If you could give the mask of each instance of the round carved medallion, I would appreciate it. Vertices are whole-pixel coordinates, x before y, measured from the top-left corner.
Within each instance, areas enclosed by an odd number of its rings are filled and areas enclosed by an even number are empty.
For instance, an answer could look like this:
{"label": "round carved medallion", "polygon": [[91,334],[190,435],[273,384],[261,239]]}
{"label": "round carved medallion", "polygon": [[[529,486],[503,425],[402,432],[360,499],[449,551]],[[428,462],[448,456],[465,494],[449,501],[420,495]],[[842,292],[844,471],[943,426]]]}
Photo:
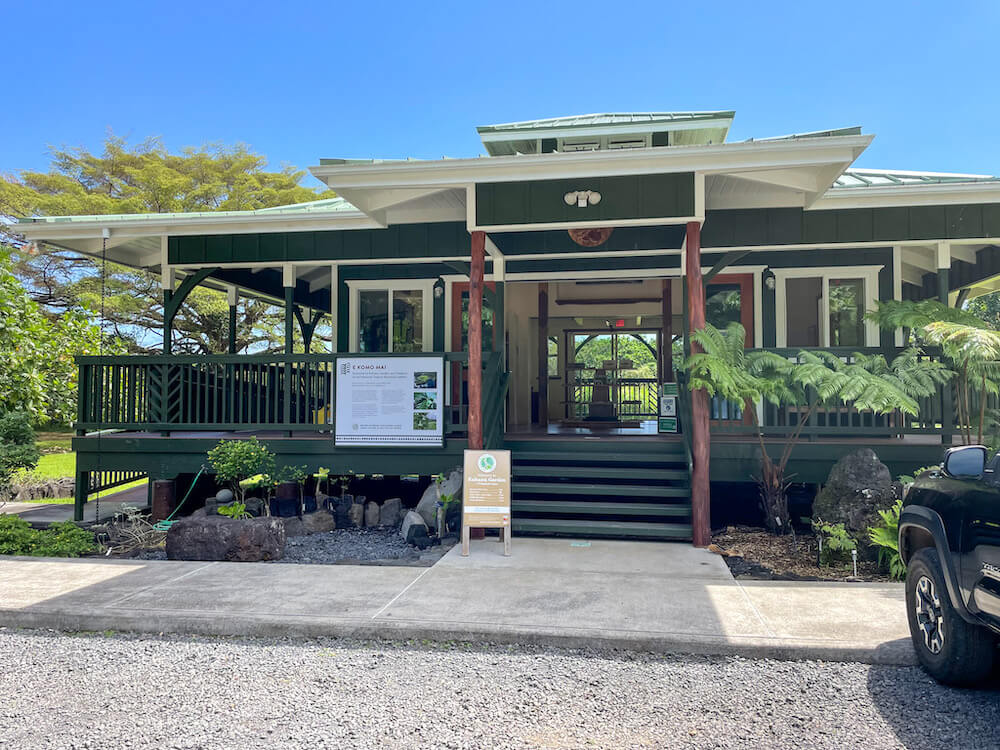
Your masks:
{"label": "round carved medallion", "polygon": [[610,237],[615,228],[579,228],[569,229],[568,232],[573,241],[577,244],[584,247],[595,247],[604,244]]}

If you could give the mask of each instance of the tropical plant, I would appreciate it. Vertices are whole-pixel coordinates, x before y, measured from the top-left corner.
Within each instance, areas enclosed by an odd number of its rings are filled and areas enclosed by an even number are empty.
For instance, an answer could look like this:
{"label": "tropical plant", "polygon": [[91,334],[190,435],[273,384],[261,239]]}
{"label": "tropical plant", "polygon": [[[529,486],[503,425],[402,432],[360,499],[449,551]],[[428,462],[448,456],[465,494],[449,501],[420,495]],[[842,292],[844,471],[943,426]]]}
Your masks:
{"label": "tropical plant", "polygon": [[218,514],[224,516],[237,520],[241,520],[251,518],[250,514],[246,511],[246,507],[245,503],[239,502],[233,502],[229,504],[220,506],[217,509]]}
{"label": "tropical plant", "polygon": [[955,374],[953,390],[956,424],[965,444],[982,443],[985,436],[1000,422],[1000,414],[986,408],[987,396],[1000,394],[1000,333],[983,320],[967,311],[954,308],[934,300],[917,301],[890,301],[877,303],[877,308],[866,316],[885,330],[903,329],[905,336],[918,344],[939,347],[943,356]]}
{"label": "tropical plant", "polygon": [[317,481],[317,489],[321,486],[325,489],[325,494],[329,495],[329,485],[330,469],[328,468],[321,467],[312,475]]}
{"label": "tropical plant", "polygon": [[819,540],[819,560],[821,565],[828,565],[839,562],[844,562],[851,552],[857,549],[857,542],[850,534],[843,523],[832,524],[824,522],[820,519],[813,521],[813,527]]}
{"label": "tropical plant", "polygon": [[905,474],[899,475],[898,480],[899,483],[904,485],[913,483],[917,477],[928,471],[937,470],[940,468],[940,464],[937,465],[920,467],[920,468],[914,470],[912,474]]}
{"label": "tropical plant", "polygon": [[[732,323],[724,331],[709,325],[690,334],[697,350],[682,362],[689,375],[689,386],[692,391],[703,388],[710,394],[741,405],[751,417],[759,444],[761,467],[757,478],[761,505],[768,528],[774,533],[791,532],[787,501],[788,478],[786,468],[804,427],[819,407],[845,405],[882,415],[897,412],[916,417],[918,410],[917,399],[934,393],[938,384],[946,382],[952,373],[942,364],[928,359],[916,348],[906,349],[890,362],[884,356],[855,353],[846,360],[828,351],[800,351],[794,359],[772,351],[748,351],[744,348],[745,332],[740,324]],[[757,409],[762,402],[794,408],[798,420],[782,428],[784,443],[777,458],[771,457],[764,440],[765,435]]]}
{"label": "tropical plant", "polygon": [[903,506],[902,500],[898,500],[890,509],[878,511],[882,523],[868,529],[869,539],[874,546],[878,548],[879,565],[888,570],[890,577],[894,580],[903,580],[906,576],[906,567],[901,558],[898,547],[899,517]]}
{"label": "tropical plant", "polygon": [[[222,440],[206,454],[219,482],[228,483],[238,499],[242,502],[248,489],[253,489],[264,486],[263,477],[273,474],[275,465],[275,455],[255,437],[244,440]],[[250,478],[254,478],[256,482],[246,483]]]}

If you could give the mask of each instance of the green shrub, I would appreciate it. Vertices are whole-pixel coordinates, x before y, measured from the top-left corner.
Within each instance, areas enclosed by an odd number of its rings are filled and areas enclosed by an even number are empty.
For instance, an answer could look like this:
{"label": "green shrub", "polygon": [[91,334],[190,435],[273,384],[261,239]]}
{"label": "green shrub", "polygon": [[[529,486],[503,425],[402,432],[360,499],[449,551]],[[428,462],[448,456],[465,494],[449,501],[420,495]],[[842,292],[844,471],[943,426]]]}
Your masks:
{"label": "green shrub", "polygon": [[814,529],[819,537],[821,546],[820,551],[820,564],[827,565],[845,561],[850,558],[850,552],[857,549],[857,543],[846,529],[843,523],[831,524],[820,521],[814,521]]}
{"label": "green shrub", "polygon": [[96,552],[98,548],[94,535],[70,522],[54,523],[47,529],[41,530],[32,528],[27,522],[15,515],[0,516],[0,555],[12,555],[54,557],[75,557]]}
{"label": "green shrub", "polygon": [[0,416],[0,500],[7,495],[13,477],[18,471],[35,468],[41,456],[35,444],[35,435],[27,415],[20,413],[8,413]]}
{"label": "green shrub", "polygon": [[244,497],[241,481],[260,475],[274,475],[275,455],[259,442],[256,437],[245,440],[222,440],[206,454],[218,481],[228,483],[238,498]]}
{"label": "green shrub", "polygon": [[906,567],[901,558],[898,546],[898,538],[899,518],[903,505],[900,499],[892,508],[878,512],[881,519],[881,524],[868,528],[868,535],[873,545],[878,548],[879,562],[880,567],[887,569],[890,577],[894,580],[904,580],[906,576]]}
{"label": "green shrub", "polygon": [[241,520],[250,518],[250,514],[246,512],[246,507],[245,503],[238,502],[234,502],[229,504],[217,507],[218,514],[224,516],[237,520]]}

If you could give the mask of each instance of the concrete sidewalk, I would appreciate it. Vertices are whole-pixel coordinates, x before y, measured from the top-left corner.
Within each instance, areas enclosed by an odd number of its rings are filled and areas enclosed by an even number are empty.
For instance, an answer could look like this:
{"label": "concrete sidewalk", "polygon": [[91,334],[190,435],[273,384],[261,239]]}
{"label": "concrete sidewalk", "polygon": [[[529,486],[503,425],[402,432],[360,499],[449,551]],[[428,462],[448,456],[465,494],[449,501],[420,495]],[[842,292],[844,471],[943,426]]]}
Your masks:
{"label": "concrete sidewalk", "polygon": [[796,659],[816,659],[894,664],[915,664],[904,612],[903,587],[898,584],[848,584],[735,581],[720,556],[679,544],[515,538],[513,555],[506,559],[496,541],[474,542],[470,557],[462,559],[457,546],[431,568],[102,560],[0,559],[0,626],[232,635],[470,640]]}

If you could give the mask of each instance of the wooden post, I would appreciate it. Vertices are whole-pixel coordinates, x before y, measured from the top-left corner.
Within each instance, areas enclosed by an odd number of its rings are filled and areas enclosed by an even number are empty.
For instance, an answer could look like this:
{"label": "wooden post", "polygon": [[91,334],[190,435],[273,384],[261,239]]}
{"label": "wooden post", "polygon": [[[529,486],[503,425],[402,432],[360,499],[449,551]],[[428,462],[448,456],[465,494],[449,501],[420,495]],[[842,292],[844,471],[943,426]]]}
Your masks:
{"label": "wooden post", "polygon": [[169,517],[176,507],[176,485],[174,480],[153,480],[152,486],[151,519],[155,521],[164,520]]}
{"label": "wooden post", "polygon": [[538,290],[538,423],[540,427],[548,427],[548,326],[549,310],[548,283],[538,283]]}
{"label": "wooden post", "polygon": [[[691,482],[692,506],[692,527],[693,545],[704,548],[711,542],[710,519],[710,485],[709,462],[710,458],[709,411],[708,396],[704,388],[691,393],[692,424],[690,425],[692,442],[693,466]],[[687,227],[686,260],[686,283],[688,302],[688,319],[691,332],[703,329],[706,323],[705,300],[705,290],[702,279],[701,265],[700,222],[688,222]]]}
{"label": "wooden post", "polygon": [[660,382],[674,382],[672,343],[673,336],[672,321],[672,279],[667,278],[662,280],[662,295],[661,310],[662,320],[661,351],[661,365]]}
{"label": "wooden post", "polygon": [[[285,286],[284,291],[285,302],[284,319],[284,354],[289,355],[293,354],[294,340],[294,299],[295,287]],[[290,361],[286,361],[284,368],[283,421],[286,425],[292,422],[292,399],[293,369]],[[286,435],[291,438],[292,433],[288,431]]]}
{"label": "wooden post", "polygon": [[84,507],[87,500],[89,487],[90,475],[90,471],[76,471],[74,491],[74,522],[82,522],[84,519]]}
{"label": "wooden post", "polygon": [[[939,246],[938,251],[937,287],[939,302],[948,307],[950,303],[949,295],[950,291],[950,247],[944,246],[948,248],[946,255],[944,249]],[[951,383],[942,386],[942,431],[941,440],[943,445],[951,445],[953,440],[954,420],[954,409]]]}
{"label": "wooden post", "polygon": [[238,297],[239,293],[237,287],[232,287],[228,289],[227,298],[229,309],[228,348],[229,354],[237,354],[237,329],[238,325],[237,314]]}
{"label": "wooden post", "polygon": [[468,448],[474,450],[481,450],[483,445],[482,398],[482,313],[485,254],[485,232],[474,231],[471,238],[471,262],[470,266],[468,342],[469,353],[468,386],[469,405],[468,410]]}
{"label": "wooden post", "polygon": [[163,329],[163,355],[170,355],[172,352],[172,316],[168,316],[167,309],[171,301],[173,294],[173,289],[163,289],[164,316]]}

